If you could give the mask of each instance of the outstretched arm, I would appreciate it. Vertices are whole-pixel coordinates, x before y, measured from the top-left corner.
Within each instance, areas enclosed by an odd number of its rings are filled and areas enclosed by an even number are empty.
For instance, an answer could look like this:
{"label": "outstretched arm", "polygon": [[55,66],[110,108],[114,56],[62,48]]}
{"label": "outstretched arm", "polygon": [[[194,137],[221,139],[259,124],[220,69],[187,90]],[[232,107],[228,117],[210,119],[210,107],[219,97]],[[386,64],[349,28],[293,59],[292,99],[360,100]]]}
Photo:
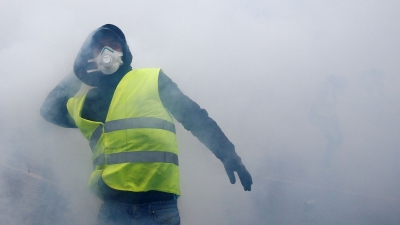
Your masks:
{"label": "outstretched arm", "polygon": [[63,79],[49,94],[45,100],[40,110],[41,116],[46,120],[51,123],[55,124],[62,127],[71,128],[77,128],[73,120],[70,116],[67,109],[66,104],[69,98],[73,97],[79,90],[81,86],[82,82],[77,78],[72,71],[68,76]]}
{"label": "outstretched arm", "polygon": [[202,109],[198,104],[182,93],[181,91],[175,83],[160,70],[159,81],[159,92],[160,98],[165,108],[171,112],[175,119],[183,125],[185,129],[191,132],[195,136],[222,161],[231,183],[234,184],[236,180],[234,173],[236,171],[243,186],[245,191],[251,191],[252,179],[250,174],[242,163],[240,158],[235,151],[235,147],[228,139],[215,121],[211,118],[209,116],[206,110]]}

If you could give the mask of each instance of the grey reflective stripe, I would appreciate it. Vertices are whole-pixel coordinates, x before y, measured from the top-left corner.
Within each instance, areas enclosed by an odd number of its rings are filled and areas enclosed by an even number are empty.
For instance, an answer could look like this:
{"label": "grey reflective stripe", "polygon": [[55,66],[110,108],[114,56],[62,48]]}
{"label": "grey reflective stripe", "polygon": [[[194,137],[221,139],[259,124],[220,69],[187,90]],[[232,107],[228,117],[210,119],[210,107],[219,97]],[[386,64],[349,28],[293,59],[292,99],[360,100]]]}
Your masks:
{"label": "grey reflective stripe", "polygon": [[91,138],[90,136],[89,144],[92,151],[93,152],[96,145],[102,134],[102,131],[103,125],[100,124],[94,131],[92,134]]}
{"label": "grey reflective stripe", "polygon": [[116,120],[110,121],[105,123],[104,132],[110,132],[118,130],[130,129],[137,128],[156,128],[166,130],[175,133],[175,125],[172,123],[168,121],[161,119],[157,118],[139,117],[137,118],[131,118]]}
{"label": "grey reflective stripe", "polygon": [[[179,165],[178,160],[178,155],[174,153],[169,152],[149,151],[141,151],[139,152],[123,152],[119,153],[109,154],[105,157],[107,157],[107,164],[117,164],[126,163],[147,162],[155,162],[172,163],[178,166]],[[104,155],[99,155],[93,162],[94,166],[104,164],[106,163],[106,160]]]}
{"label": "grey reflective stripe", "polygon": [[99,155],[93,162],[93,165],[94,167],[98,165],[105,164],[105,159],[104,154]]}

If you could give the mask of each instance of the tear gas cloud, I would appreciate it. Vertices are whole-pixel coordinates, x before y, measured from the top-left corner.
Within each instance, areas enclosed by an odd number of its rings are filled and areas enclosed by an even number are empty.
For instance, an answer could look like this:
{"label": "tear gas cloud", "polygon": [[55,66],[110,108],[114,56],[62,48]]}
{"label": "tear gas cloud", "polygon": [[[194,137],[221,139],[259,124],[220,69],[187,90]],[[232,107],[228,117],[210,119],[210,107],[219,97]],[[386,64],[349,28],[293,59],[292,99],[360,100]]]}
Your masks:
{"label": "tear gas cloud", "polygon": [[57,127],[44,121],[39,114],[39,109],[46,96],[57,83],[72,70],[73,61],[87,35],[102,24],[111,23],[120,27],[124,32],[133,55],[133,68],[159,67],[176,82],[182,91],[209,112],[232,142],[253,177],[254,184],[251,192],[244,192],[240,184],[231,185],[222,165],[195,137],[178,125],[182,195],[178,201],[183,224],[363,224],[400,224],[399,162],[400,108],[398,102],[400,79],[398,75],[400,55],[399,1],[299,1],[240,1],[136,1],[112,2],[102,1],[27,2],[11,1],[2,4],[0,25],[2,29],[0,55],[2,60],[0,98],[1,141],[0,218],[10,224],[92,224],[95,220],[100,203],[85,187],[91,171],[91,154],[88,145],[78,130]]}

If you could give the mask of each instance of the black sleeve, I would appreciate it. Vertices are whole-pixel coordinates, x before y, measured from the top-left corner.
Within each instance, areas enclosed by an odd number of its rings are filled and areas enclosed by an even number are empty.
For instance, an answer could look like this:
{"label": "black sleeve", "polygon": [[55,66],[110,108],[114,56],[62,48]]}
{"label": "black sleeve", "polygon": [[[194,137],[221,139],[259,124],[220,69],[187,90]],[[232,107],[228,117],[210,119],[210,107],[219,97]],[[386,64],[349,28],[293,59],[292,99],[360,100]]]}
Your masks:
{"label": "black sleeve", "polygon": [[72,119],[69,114],[67,109],[66,104],[69,98],[73,97],[79,90],[82,83],[72,72],[58,84],[48,95],[40,109],[40,113],[43,118],[47,121],[62,127],[71,128],[75,128],[77,127]]}
{"label": "black sleeve", "polygon": [[192,133],[196,137],[221,160],[234,153],[234,146],[228,139],[214,120],[210,118],[206,110],[201,108],[198,104],[182,93],[181,91],[175,83],[161,71],[160,72],[158,80],[159,84],[159,95],[163,105],[173,115],[176,120],[182,124],[184,128]]}

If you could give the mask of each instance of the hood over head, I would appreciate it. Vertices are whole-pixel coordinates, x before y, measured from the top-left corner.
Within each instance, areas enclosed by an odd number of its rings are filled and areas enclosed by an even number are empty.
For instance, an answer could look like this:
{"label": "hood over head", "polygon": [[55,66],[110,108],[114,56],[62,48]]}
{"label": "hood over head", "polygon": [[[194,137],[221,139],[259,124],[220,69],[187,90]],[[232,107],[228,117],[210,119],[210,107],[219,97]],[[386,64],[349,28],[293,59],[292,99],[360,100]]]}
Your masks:
{"label": "hood over head", "polygon": [[[110,24],[105,24],[99,28],[89,34],[81,48],[75,60],[74,65],[74,72],[77,77],[84,83],[90,86],[103,88],[110,87],[115,87],[126,73],[132,69],[131,65],[132,59],[132,55],[126,42],[125,36],[121,30],[117,26]],[[122,47],[122,52],[123,54],[122,59],[123,63],[116,72],[110,75],[105,75],[100,71],[89,73],[87,73],[87,70],[96,69],[96,63],[89,63],[88,60],[94,58],[93,53],[93,49],[94,43],[106,35],[115,35],[119,41]]]}

